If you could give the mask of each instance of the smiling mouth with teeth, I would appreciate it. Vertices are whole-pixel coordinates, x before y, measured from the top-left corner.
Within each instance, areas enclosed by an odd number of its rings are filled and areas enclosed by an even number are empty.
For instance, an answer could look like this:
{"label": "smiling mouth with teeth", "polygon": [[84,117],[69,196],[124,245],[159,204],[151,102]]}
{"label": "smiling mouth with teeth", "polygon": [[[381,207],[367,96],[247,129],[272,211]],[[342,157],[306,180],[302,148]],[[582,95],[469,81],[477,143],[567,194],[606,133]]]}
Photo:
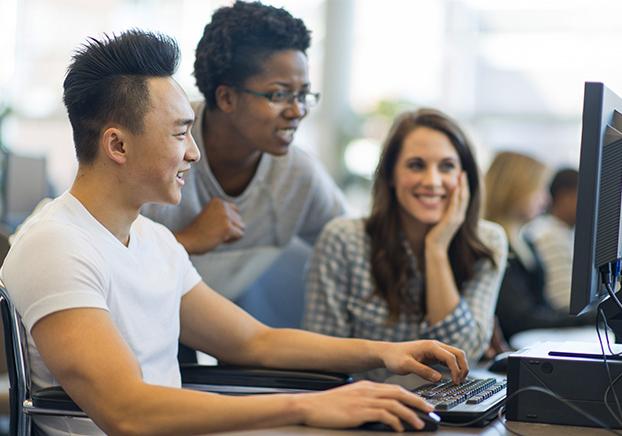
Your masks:
{"label": "smiling mouth with teeth", "polygon": [[436,208],[441,207],[445,204],[446,194],[414,194],[415,199],[424,207],[429,208]]}
{"label": "smiling mouth with teeth", "polygon": [[184,182],[184,177],[187,170],[181,170],[183,171],[178,171],[176,175],[177,180],[181,182]]}
{"label": "smiling mouth with teeth", "polygon": [[414,196],[418,198],[426,198],[430,199],[435,198],[444,199],[447,197],[446,194],[433,194],[419,193],[415,193]]}
{"label": "smiling mouth with teeth", "polygon": [[287,135],[294,135],[297,129],[295,128],[280,128],[282,129],[277,129],[277,133],[279,133]]}
{"label": "smiling mouth with teeth", "polygon": [[278,140],[286,144],[290,144],[293,140],[295,135],[296,129],[294,128],[286,128],[284,129],[277,129],[276,132],[276,137],[280,139]]}

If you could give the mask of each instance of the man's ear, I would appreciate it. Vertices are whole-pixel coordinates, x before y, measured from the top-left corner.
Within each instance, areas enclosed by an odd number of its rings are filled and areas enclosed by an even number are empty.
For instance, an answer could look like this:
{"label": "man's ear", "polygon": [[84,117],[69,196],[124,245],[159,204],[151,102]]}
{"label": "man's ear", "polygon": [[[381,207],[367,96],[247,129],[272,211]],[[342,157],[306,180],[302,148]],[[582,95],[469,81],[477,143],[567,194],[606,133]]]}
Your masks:
{"label": "man's ear", "polygon": [[228,113],[234,111],[238,103],[238,94],[233,87],[226,85],[219,85],[215,91],[215,98],[217,107],[223,112]]}
{"label": "man's ear", "polygon": [[127,159],[127,141],[129,137],[128,133],[123,130],[116,127],[106,127],[101,137],[101,145],[102,151],[109,159],[118,164],[124,164]]}

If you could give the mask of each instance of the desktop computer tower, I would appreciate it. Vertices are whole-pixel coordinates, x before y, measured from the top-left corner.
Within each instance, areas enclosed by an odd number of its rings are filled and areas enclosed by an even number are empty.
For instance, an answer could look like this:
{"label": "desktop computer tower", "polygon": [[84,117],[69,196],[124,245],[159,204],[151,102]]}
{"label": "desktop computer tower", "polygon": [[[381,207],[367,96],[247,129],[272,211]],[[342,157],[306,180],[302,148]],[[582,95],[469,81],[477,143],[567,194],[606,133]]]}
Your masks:
{"label": "desktop computer tower", "polygon": [[[547,342],[520,351],[510,356],[508,362],[506,416],[507,420],[555,424],[597,427],[601,426],[574,410],[554,396],[560,397],[612,428],[622,428],[617,419],[609,410],[613,411],[616,415],[620,414],[613,392],[610,390],[607,396],[608,409],[604,402],[606,391],[611,384],[605,366],[599,344],[570,342],[558,343]],[[619,357],[608,361],[612,381],[622,374],[622,361]],[[615,391],[622,407],[622,378],[614,385]],[[620,346],[611,344],[614,353],[621,352]],[[530,388],[534,387],[548,390],[551,394]]]}

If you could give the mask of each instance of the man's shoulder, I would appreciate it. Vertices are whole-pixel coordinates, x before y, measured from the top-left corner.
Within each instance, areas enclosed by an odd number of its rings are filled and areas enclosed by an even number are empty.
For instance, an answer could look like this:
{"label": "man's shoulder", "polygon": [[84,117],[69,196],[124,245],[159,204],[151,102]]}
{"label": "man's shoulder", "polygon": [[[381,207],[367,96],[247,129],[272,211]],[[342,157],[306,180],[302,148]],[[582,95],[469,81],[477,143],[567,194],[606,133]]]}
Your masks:
{"label": "man's shoulder", "polygon": [[559,237],[560,234],[566,234],[572,231],[570,230],[566,224],[553,215],[547,214],[538,217],[525,225],[524,231],[530,240],[535,241],[542,239]]}
{"label": "man's shoulder", "polygon": [[[2,266],[2,276],[7,286],[27,280],[35,282],[49,276],[61,273],[71,266],[91,264],[100,266],[105,265],[105,261],[100,252],[96,237],[72,217],[73,213],[55,200],[35,216],[31,217],[19,231],[16,235]],[[36,272],[35,276],[29,275]]]}
{"label": "man's shoulder", "polygon": [[51,239],[72,237],[80,239],[84,238],[86,233],[85,229],[80,226],[80,211],[76,209],[73,199],[66,193],[50,201],[27,219],[15,234],[11,245],[18,245],[23,238],[31,239],[36,238]]}
{"label": "man's shoulder", "polygon": [[[18,247],[25,246],[30,247],[36,250],[38,247],[55,250],[64,251],[74,248],[76,244],[84,245],[88,245],[91,240],[87,231],[74,223],[56,218],[44,218],[33,222],[16,234],[11,247]],[[11,250],[10,254],[15,250]]]}

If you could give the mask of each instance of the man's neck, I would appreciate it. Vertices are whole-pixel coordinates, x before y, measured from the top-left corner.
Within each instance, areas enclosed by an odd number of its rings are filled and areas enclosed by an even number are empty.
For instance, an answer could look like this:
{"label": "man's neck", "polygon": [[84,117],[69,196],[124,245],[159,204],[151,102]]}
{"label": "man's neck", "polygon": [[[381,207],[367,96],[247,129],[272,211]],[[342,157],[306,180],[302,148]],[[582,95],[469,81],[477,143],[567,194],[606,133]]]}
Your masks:
{"label": "man's neck", "polygon": [[94,171],[90,171],[79,170],[72,186],[69,192],[88,210],[90,214],[115,236],[120,242],[127,246],[129,242],[130,227],[139,214],[139,206],[132,205],[120,194],[121,190],[116,189],[115,185],[108,183],[101,183],[102,178],[95,177]]}
{"label": "man's neck", "polygon": [[229,195],[236,196],[242,193],[250,183],[255,174],[263,152],[256,150],[242,138],[238,135],[234,127],[230,125],[229,121],[226,116],[218,111],[205,110],[201,134],[204,146],[204,150],[210,169],[224,191]]}
{"label": "man's neck", "polygon": [[574,227],[574,222],[571,221],[567,215],[560,210],[554,207],[553,207],[550,212],[551,216],[553,216],[570,228]]}
{"label": "man's neck", "polygon": [[521,230],[523,226],[523,223],[513,220],[508,221],[502,224],[502,225],[506,231],[508,240],[511,245],[515,244],[519,239],[521,234]]}

